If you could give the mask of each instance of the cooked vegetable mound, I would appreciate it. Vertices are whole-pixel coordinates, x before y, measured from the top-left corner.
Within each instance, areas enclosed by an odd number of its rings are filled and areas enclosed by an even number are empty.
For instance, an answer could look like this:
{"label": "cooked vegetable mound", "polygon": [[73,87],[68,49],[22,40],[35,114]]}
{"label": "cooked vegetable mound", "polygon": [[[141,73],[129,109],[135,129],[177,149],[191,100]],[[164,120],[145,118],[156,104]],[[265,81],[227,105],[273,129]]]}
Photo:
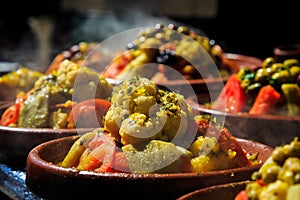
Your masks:
{"label": "cooked vegetable mound", "polygon": [[59,69],[47,75],[40,77],[35,83],[33,88],[26,95],[26,97],[20,107],[17,124],[18,127],[35,128],[67,128],[67,120],[70,110],[70,106],[74,103],[82,102],[91,98],[87,93],[94,94],[93,98],[99,98],[106,99],[110,97],[113,89],[113,86],[106,81],[104,77],[100,76],[97,72],[84,66],[81,66],[68,60],[64,60],[60,65]]}
{"label": "cooked vegetable mound", "polygon": [[86,133],[77,139],[71,147],[63,161],[57,164],[63,167],[72,167],[78,170],[84,170],[98,172],[119,172],[142,173],[179,173],[213,171],[217,170],[248,166],[259,162],[255,156],[250,160],[246,153],[240,145],[237,139],[230,134],[229,130],[220,125],[215,121],[212,122],[209,116],[194,115],[189,104],[185,100],[183,96],[175,92],[159,89],[161,87],[145,77],[136,76],[124,82],[114,88],[113,95],[111,99],[111,105],[104,116],[104,127]]}
{"label": "cooked vegetable mound", "polygon": [[237,196],[236,199],[246,199],[253,200],[251,199],[259,200],[272,199],[289,200],[300,199],[300,142],[296,136],[289,144],[285,144],[281,146],[277,146],[273,151],[271,155],[266,162],[262,165],[260,169],[252,174],[253,181],[247,184],[245,190],[241,191]]}
{"label": "cooked vegetable mound", "polygon": [[115,89],[112,99],[112,104],[105,117],[105,121],[104,125],[107,130],[124,145],[150,141],[150,140],[157,139],[164,141],[170,141],[176,137],[181,137],[185,135],[188,127],[188,120],[192,119],[192,114],[191,109],[182,95],[172,92],[161,90],[156,87],[155,83],[145,78],[136,75],[134,78],[123,82],[119,87]]}

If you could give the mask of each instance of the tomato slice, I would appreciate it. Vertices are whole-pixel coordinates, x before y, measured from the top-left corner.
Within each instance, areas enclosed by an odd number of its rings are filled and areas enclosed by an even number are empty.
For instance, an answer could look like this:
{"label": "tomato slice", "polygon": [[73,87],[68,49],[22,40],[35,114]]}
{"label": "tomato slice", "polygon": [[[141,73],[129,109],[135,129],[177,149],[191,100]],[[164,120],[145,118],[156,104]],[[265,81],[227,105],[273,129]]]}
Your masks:
{"label": "tomato slice", "polygon": [[98,132],[88,145],[88,146],[83,153],[80,158],[79,163],[77,167],[77,169],[82,170],[93,170],[97,172],[107,172],[111,171],[113,164],[116,152],[116,144],[113,138],[108,135],[107,134]]}
{"label": "tomato slice", "polygon": [[237,75],[233,73],[230,77],[224,86],[217,98],[213,103],[212,108],[217,110],[231,112],[241,112],[243,109],[246,103],[246,97],[245,92],[241,86],[240,81]]}
{"label": "tomato slice", "polygon": [[9,107],[9,108],[5,110],[1,118],[0,125],[5,126],[9,126],[9,125],[17,122],[18,118],[18,112],[19,114],[18,106],[19,105],[15,104]]}
{"label": "tomato slice", "polygon": [[243,191],[240,191],[237,195],[234,200],[248,200],[248,196],[247,195],[246,190],[241,190]]}
{"label": "tomato slice", "polygon": [[103,120],[102,122],[103,117],[111,106],[111,102],[103,99],[88,99],[90,100],[83,101],[75,105],[72,109],[69,115],[67,120],[68,124],[68,128],[80,127],[81,128],[102,127],[103,125]]}
{"label": "tomato slice", "polygon": [[231,134],[228,129],[224,128],[223,128],[219,137],[218,140],[219,143],[221,148],[225,151],[231,150],[235,152],[236,152],[236,156],[232,159],[235,159],[237,163],[240,167],[243,167],[252,165],[252,164],[249,160],[246,155],[246,153],[242,148],[238,141],[237,142],[237,138],[232,135]]}
{"label": "tomato slice", "polygon": [[103,71],[101,75],[102,75],[107,78],[116,78],[117,75],[121,73],[130,62],[133,58],[133,57],[130,52],[131,51],[124,51],[126,52],[119,53],[114,59],[110,65]]}
{"label": "tomato slice", "polygon": [[27,97],[23,93],[19,93],[21,94],[18,94],[14,105],[11,106],[5,110],[1,117],[0,124],[0,125],[5,126],[9,126],[9,125],[17,123],[19,116],[19,111],[21,106]]}
{"label": "tomato slice", "polygon": [[280,98],[280,93],[279,93],[270,85],[266,85],[261,88],[252,106],[249,111],[249,114],[258,114],[256,115],[263,114],[267,114],[272,112],[276,104]]}

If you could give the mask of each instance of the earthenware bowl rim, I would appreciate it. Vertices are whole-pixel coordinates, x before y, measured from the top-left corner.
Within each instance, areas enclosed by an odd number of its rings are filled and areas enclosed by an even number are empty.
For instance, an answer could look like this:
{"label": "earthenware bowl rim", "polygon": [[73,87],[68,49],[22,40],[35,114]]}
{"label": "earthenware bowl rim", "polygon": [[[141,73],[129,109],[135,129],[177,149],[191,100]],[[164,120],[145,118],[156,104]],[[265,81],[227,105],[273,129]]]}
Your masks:
{"label": "earthenware bowl rim", "polygon": [[194,196],[192,195],[199,195],[197,194],[202,193],[211,192],[215,190],[224,188],[227,189],[227,188],[229,189],[234,187],[240,185],[242,186],[247,184],[253,181],[249,180],[244,180],[246,181],[242,181],[236,182],[228,183],[216,185],[211,186],[203,188],[196,190],[193,191],[183,195],[177,198],[177,200],[183,200],[188,199],[192,197]]}
{"label": "earthenware bowl rim", "polygon": [[277,121],[275,120],[282,121],[293,121],[300,122],[300,116],[294,116],[282,115],[266,114],[262,114],[258,115],[254,114],[250,114],[246,112],[237,112],[239,113],[225,112],[216,110],[208,108],[204,105],[202,104],[198,104],[192,100],[196,97],[192,96],[192,97],[188,97],[187,99],[193,110],[197,112],[198,111],[202,113],[206,113],[209,114],[226,116],[231,117],[238,117],[255,119],[262,120],[270,120]]}
{"label": "earthenware bowl rim", "polygon": [[[60,138],[47,141],[38,145],[31,150],[28,155],[27,160],[27,165],[29,161],[32,165],[36,165],[47,170],[51,170],[56,171],[62,173],[62,172],[71,173],[77,176],[106,177],[110,177],[130,179],[132,178],[137,179],[149,178],[149,179],[153,178],[157,179],[164,178],[179,178],[183,177],[185,178],[198,176],[203,177],[221,174],[232,174],[244,171],[252,170],[256,169],[262,165],[262,162],[254,165],[223,170],[204,172],[180,173],[174,173],[152,174],[142,174],[119,172],[105,172],[99,173],[101,172],[85,171],[81,171],[74,168],[67,168],[59,166],[45,160],[40,157],[39,152],[46,146],[53,145],[62,142],[70,140],[75,140],[80,136],[68,136]],[[271,152],[273,148],[265,144],[250,140],[239,138],[236,139],[240,142],[248,142],[262,146],[263,148],[267,148]]]}
{"label": "earthenware bowl rim", "polygon": [[[161,83],[169,85],[174,85],[191,84],[212,84],[212,83],[225,81],[225,83],[228,79],[228,77],[212,77],[207,78],[196,79],[184,80],[169,80]],[[262,66],[262,60],[259,58],[251,56],[241,54],[227,53],[223,53],[224,57],[228,59],[232,59],[239,60],[237,59],[244,60],[249,60],[253,62],[253,65],[249,65],[250,68],[255,69]],[[255,63],[257,64],[254,64]]]}
{"label": "earthenware bowl rim", "polygon": [[0,124],[0,135],[2,131],[3,132],[16,132],[25,134],[26,133],[41,133],[45,134],[62,133],[72,133],[72,132],[76,133],[80,133],[89,131],[94,129],[96,128],[81,128],[63,129],[43,128],[26,128],[20,127],[2,126]]}

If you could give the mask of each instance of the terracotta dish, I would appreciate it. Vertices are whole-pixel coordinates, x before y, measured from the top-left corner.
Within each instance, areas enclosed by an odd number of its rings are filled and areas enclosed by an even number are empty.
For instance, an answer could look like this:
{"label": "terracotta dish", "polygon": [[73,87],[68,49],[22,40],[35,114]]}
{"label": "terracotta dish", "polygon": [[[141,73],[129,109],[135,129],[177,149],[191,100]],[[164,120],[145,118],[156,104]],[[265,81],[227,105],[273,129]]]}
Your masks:
{"label": "terracotta dish", "polygon": [[281,62],[287,59],[295,58],[299,60],[300,60],[300,44],[294,43],[293,44],[289,44],[281,45],[276,46],[273,50],[273,54],[275,59],[279,62]]}
{"label": "terracotta dish", "polygon": [[[249,180],[252,173],[258,169],[262,164],[258,164],[246,167],[226,170],[197,173],[183,173],[161,174],[136,174],[115,172],[99,173],[88,171],[80,171],[73,168],[64,168],[54,164],[62,161],[71,146],[79,136],[72,136],[53,140],[43,143],[32,149],[28,155],[26,170],[26,183],[30,190],[37,195],[47,199],[66,198],[80,198],[107,197],[111,198],[124,197],[134,199],[174,199],[182,195],[200,188],[208,187],[214,185],[240,181]],[[270,155],[273,148],[263,144],[248,140],[238,138],[238,141],[246,152],[253,153],[258,152],[258,158],[263,163]]]}
{"label": "terracotta dish", "polygon": [[[191,96],[191,93],[199,94],[200,93],[208,91],[213,91],[218,90],[224,86],[224,84],[228,79],[228,77],[224,78],[221,77],[217,78],[196,79],[186,80],[168,80],[165,82],[159,83],[177,92],[186,96]],[[253,69],[260,67],[262,64],[262,60],[258,58],[250,56],[245,55],[228,53],[224,53],[224,57],[228,66],[230,66],[231,72],[231,73],[235,73],[241,68],[245,66],[249,67]]]}
{"label": "terracotta dish", "polygon": [[193,192],[188,193],[178,198],[177,200],[226,200],[234,200],[235,196],[242,190],[244,189],[246,185],[249,181],[241,181],[243,182],[239,182],[224,184],[214,186],[193,191]]}
{"label": "terracotta dish", "polygon": [[216,94],[211,94],[211,96],[208,94],[198,94],[197,96],[189,97],[188,101],[191,105],[193,109],[196,113],[213,115],[217,117],[220,116],[225,119],[224,126],[228,128],[232,135],[243,138],[260,142],[268,145],[274,147],[288,142],[292,140],[295,136],[299,136],[300,124],[300,116],[289,116],[268,114],[260,115],[252,115],[245,112],[233,113],[227,113],[220,111],[210,109],[205,106],[205,104],[216,98]]}
{"label": "terracotta dish", "polygon": [[37,129],[31,128],[16,128],[12,127],[0,126],[0,162],[5,163],[11,166],[16,167],[20,167],[24,168],[26,166],[26,162],[27,156],[30,150],[36,146],[46,141],[58,138],[75,135],[86,132],[88,129],[57,129],[41,128]]}

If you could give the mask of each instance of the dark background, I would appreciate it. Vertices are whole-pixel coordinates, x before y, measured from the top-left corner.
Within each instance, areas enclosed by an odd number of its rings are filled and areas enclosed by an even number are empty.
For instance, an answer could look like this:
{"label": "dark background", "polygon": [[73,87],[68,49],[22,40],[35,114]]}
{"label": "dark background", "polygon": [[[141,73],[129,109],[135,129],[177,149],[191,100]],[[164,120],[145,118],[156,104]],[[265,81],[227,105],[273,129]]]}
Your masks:
{"label": "dark background", "polygon": [[[285,44],[300,43],[299,18],[299,10],[296,5],[296,1],[289,0],[277,2],[267,2],[262,5],[262,1],[255,0],[249,1],[223,1],[219,0],[216,17],[174,16],[162,16],[155,12],[151,13],[153,17],[151,23],[156,24],[155,17],[173,20],[179,23],[183,23],[202,31],[210,38],[214,40],[221,45],[225,52],[243,54],[263,58],[273,55],[273,48],[279,45]],[[131,27],[133,24],[137,26],[142,24],[137,23],[138,19],[134,19],[133,23],[128,19],[124,22],[124,16],[132,15],[137,11],[132,9],[131,5],[121,8],[117,6],[118,10],[112,10],[108,13],[93,15],[94,23],[102,19],[101,31],[106,31],[104,35],[96,34],[100,31],[92,28],[86,28],[87,32],[82,31],[80,23],[85,21],[90,17],[90,13],[74,10],[64,10],[61,5],[61,0],[41,1],[34,0],[20,1],[11,0],[13,1],[6,1],[6,5],[0,7],[0,61],[14,61],[19,62],[25,65],[34,65],[35,57],[36,42],[28,24],[28,18],[32,16],[49,16],[55,21],[55,29],[52,40],[53,44],[51,52],[51,58],[63,50],[75,43],[82,40],[101,40],[117,32]],[[147,4],[143,3],[144,7],[140,7],[140,12],[147,12]],[[115,22],[115,28],[111,27]],[[157,6],[159,1],[155,1]],[[111,23],[109,21],[113,19]]]}

